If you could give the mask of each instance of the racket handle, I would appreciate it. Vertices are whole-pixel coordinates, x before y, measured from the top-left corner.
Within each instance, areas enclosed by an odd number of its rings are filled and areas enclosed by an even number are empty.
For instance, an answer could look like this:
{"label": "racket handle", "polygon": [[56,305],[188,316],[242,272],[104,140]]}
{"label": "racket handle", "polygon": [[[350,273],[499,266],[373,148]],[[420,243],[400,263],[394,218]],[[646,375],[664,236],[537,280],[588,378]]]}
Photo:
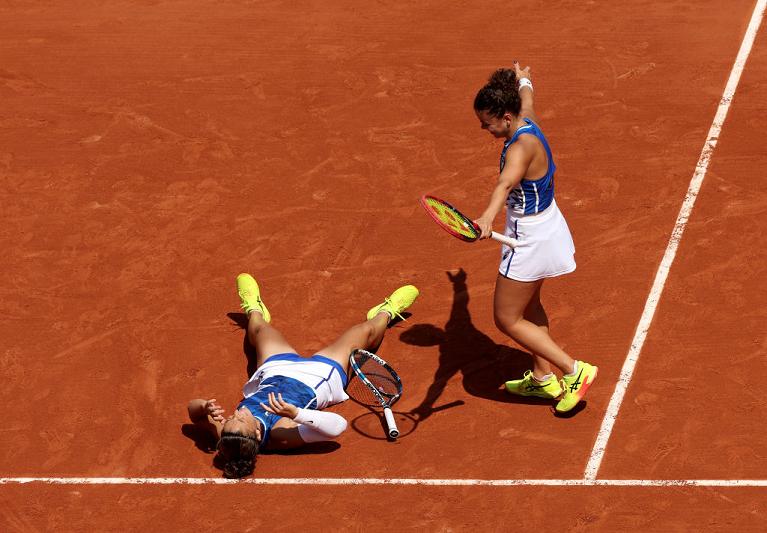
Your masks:
{"label": "racket handle", "polygon": [[493,231],[491,234],[491,238],[502,243],[514,248],[518,245],[518,241],[515,239],[505,235]]}
{"label": "racket handle", "polygon": [[387,433],[390,438],[395,439],[398,437],[399,433],[393,414],[392,410],[386,406],[384,409],[384,414],[387,426]]}

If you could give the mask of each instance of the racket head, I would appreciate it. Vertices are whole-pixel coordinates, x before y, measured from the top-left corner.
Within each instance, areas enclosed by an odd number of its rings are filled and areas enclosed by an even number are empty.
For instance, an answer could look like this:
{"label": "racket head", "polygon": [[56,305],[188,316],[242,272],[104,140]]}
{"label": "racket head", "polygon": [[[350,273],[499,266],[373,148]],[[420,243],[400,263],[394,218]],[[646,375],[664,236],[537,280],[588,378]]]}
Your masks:
{"label": "racket head", "polygon": [[446,201],[431,195],[424,195],[419,199],[422,206],[435,222],[447,232],[455,237],[467,242],[473,242],[477,240],[481,234],[480,228],[470,219],[451,204]]}
{"label": "racket head", "polygon": [[350,355],[350,367],[357,379],[350,380],[347,389],[355,400],[363,405],[374,406],[391,407],[401,396],[403,389],[401,379],[391,366],[377,355],[362,349],[356,349]]}

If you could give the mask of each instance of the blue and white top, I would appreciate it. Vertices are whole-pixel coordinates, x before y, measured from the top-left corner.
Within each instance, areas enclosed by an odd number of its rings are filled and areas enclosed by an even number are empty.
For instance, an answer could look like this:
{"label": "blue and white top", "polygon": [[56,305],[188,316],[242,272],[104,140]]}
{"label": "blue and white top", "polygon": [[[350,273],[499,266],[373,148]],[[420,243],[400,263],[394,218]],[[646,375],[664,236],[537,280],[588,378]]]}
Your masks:
{"label": "blue and white top", "polygon": [[523,134],[531,134],[538,138],[546,151],[548,162],[547,172],[543,177],[534,180],[522,179],[519,184],[512,189],[507,200],[507,207],[509,211],[516,215],[522,216],[536,214],[550,206],[554,199],[554,175],[556,168],[549,145],[540,128],[529,119],[524,118],[525,125],[517,129],[512,138],[506,141],[500,157],[500,171],[504,169],[508,148]]}
{"label": "blue and white top", "polygon": [[318,354],[306,358],[293,353],[284,353],[271,356],[262,364],[243,387],[243,398],[237,408],[247,407],[263,426],[262,446],[268,442],[272,427],[281,417],[263,409],[260,404],[269,405],[268,396],[270,392],[282,394],[284,400],[300,408],[319,410],[349,398],[344,389],[347,383],[346,372],[340,363]]}
{"label": "blue and white top", "polygon": [[269,439],[272,427],[281,417],[262,408],[260,404],[269,405],[268,396],[270,392],[280,393],[285,401],[300,408],[309,409],[317,409],[317,402],[315,391],[310,387],[295,378],[283,376],[271,376],[260,382],[256,391],[242,399],[237,408],[246,407],[263,426],[261,445],[265,446]]}

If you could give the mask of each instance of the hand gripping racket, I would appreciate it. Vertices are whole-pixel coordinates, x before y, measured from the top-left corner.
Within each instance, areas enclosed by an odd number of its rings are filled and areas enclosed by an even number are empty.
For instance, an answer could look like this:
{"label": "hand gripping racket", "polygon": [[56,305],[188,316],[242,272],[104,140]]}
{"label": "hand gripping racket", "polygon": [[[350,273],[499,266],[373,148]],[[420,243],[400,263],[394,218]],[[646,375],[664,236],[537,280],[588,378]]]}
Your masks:
{"label": "hand gripping racket", "polygon": [[[481,234],[481,229],[470,219],[449,203],[441,199],[428,195],[423,195],[420,200],[421,205],[438,225],[455,237],[468,242],[473,242],[477,240]],[[493,231],[491,234],[491,238],[513,248],[518,245],[518,240]]]}
{"label": "hand gripping racket", "polygon": [[400,435],[391,408],[391,407],[400,397],[403,391],[401,380],[391,366],[378,356],[365,350],[357,349],[350,354],[350,365],[357,379],[350,380],[349,387],[356,401],[372,407],[380,405],[383,409],[387,427],[387,433],[390,438],[395,439]]}

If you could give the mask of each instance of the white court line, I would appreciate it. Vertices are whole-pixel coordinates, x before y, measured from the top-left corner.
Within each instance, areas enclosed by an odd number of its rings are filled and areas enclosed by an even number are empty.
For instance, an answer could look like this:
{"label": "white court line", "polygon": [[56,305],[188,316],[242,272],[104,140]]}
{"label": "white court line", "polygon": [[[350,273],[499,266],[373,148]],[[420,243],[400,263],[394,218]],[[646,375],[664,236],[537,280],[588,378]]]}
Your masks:
{"label": "white court line", "polygon": [[613,394],[604,417],[584,473],[584,480],[595,480],[609,439],[627,388],[631,379],[640,353],[645,340],[686,225],[689,219],[706,173],[732,100],[764,14],[767,0],[758,0],[738,53],[705,143],[700,156],[665,252],[658,270]]}
{"label": "white court line", "polygon": [[167,477],[163,478],[117,477],[10,477],[0,479],[0,485],[46,484],[53,485],[204,485],[213,484],[217,485],[240,484],[272,485],[390,485],[447,486],[599,486],[629,486],[652,487],[680,486],[685,487],[767,487],[767,479],[757,480],[704,480],[631,480],[627,479],[607,480],[565,479],[432,479],[400,478],[249,478],[243,479]]}

